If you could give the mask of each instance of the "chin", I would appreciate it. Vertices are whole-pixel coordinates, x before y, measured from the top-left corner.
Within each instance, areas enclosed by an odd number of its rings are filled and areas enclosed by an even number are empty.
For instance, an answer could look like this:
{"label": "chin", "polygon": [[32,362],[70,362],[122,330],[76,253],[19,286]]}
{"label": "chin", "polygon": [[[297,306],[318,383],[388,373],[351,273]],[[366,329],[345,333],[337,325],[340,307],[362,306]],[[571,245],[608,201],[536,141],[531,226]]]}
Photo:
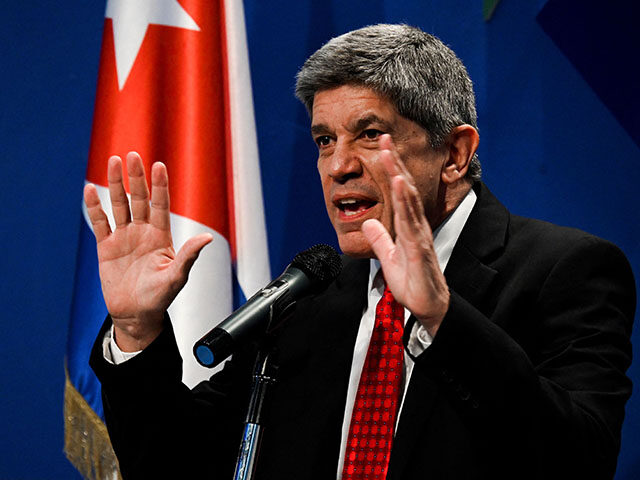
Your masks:
{"label": "chin", "polygon": [[368,242],[360,232],[338,235],[338,240],[340,248],[345,255],[357,258],[376,258]]}

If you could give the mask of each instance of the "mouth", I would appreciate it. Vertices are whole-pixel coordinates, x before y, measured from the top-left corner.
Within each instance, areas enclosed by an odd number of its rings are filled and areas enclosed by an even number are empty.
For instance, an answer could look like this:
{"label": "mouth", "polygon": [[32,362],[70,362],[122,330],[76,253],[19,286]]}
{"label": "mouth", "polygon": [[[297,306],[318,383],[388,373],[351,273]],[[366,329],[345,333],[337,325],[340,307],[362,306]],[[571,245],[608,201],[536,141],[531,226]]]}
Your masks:
{"label": "mouth", "polygon": [[343,219],[354,220],[366,215],[378,202],[372,199],[357,197],[349,197],[347,196],[334,200],[334,205],[338,208],[340,217]]}

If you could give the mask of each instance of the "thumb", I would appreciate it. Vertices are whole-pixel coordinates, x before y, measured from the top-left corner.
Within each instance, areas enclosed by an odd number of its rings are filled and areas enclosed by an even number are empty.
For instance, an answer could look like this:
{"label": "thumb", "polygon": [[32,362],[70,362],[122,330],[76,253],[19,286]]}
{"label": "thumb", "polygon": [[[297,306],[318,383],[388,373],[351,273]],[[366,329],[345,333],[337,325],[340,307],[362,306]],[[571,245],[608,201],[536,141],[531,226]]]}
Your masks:
{"label": "thumb", "polygon": [[379,220],[369,219],[362,224],[361,230],[363,235],[370,245],[375,255],[381,263],[383,267],[391,256],[395,248],[395,245],[389,233]]}
{"label": "thumb", "polygon": [[178,252],[174,260],[173,264],[179,285],[182,286],[186,283],[189,273],[193,265],[203,248],[213,240],[213,236],[207,232],[188,239]]}

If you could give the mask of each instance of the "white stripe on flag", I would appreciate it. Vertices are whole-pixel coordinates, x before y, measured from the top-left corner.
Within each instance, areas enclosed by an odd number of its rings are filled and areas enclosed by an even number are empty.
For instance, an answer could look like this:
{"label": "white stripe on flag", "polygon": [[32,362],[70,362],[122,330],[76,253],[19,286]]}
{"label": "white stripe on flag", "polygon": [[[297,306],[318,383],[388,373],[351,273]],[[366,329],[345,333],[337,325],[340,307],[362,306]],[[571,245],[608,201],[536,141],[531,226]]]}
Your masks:
{"label": "white stripe on flag", "polygon": [[264,213],[259,160],[254,115],[252,90],[244,18],[243,1],[224,1],[226,23],[229,79],[233,169],[233,181],[237,258],[237,279],[247,299],[271,280]]}

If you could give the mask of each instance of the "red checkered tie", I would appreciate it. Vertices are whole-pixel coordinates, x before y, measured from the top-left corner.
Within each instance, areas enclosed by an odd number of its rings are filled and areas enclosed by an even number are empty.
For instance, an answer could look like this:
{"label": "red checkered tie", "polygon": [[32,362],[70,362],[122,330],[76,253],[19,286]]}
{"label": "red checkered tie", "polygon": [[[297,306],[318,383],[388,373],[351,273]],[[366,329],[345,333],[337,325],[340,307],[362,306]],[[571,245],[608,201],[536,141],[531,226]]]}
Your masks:
{"label": "red checkered tie", "polygon": [[403,358],[404,354],[402,341],[404,320],[404,308],[394,299],[390,290],[386,286],[383,295],[377,305],[374,329],[365,361],[355,400],[347,442],[342,479],[385,479],[387,472],[400,396],[400,389],[403,372]]}

